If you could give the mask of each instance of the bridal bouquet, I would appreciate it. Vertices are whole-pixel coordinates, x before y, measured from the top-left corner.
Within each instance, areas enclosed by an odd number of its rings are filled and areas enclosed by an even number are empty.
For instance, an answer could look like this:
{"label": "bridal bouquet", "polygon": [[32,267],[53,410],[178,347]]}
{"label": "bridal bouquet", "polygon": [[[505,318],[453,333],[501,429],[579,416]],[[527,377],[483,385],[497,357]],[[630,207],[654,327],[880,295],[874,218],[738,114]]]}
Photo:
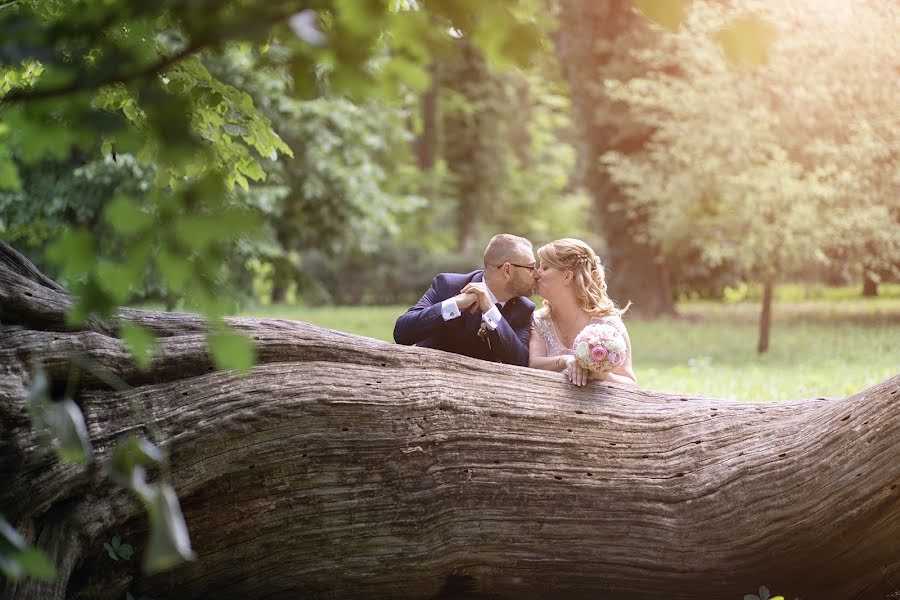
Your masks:
{"label": "bridal bouquet", "polygon": [[575,355],[578,362],[583,368],[596,372],[606,372],[623,364],[626,359],[626,344],[624,336],[620,330],[611,324],[601,323],[587,325],[575,338]]}

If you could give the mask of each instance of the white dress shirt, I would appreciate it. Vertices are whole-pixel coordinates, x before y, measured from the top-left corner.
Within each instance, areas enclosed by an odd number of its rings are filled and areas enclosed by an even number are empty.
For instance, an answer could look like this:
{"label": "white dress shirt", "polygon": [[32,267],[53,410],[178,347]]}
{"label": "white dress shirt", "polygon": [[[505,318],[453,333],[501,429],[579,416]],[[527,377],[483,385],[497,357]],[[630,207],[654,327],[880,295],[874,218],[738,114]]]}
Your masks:
{"label": "white dress shirt", "polygon": [[[490,330],[496,330],[503,317],[500,311],[497,307],[497,300],[486,281],[485,286],[491,299],[492,304],[491,308],[482,315],[483,321]],[[443,301],[441,306],[443,319],[447,321],[458,317],[462,314],[457,305],[454,297]],[[500,303],[501,308],[505,303]]]}

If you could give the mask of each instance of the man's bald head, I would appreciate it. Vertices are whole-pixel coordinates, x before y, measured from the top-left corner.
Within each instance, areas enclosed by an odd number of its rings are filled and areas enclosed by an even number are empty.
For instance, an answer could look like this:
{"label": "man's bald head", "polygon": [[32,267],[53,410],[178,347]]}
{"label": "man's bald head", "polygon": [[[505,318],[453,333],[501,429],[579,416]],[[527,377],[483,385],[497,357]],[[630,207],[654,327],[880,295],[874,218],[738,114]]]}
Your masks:
{"label": "man's bald head", "polygon": [[498,234],[491,238],[484,252],[484,260],[485,270],[494,269],[506,262],[517,264],[529,264],[534,262],[534,255],[531,242],[525,238],[509,234]]}

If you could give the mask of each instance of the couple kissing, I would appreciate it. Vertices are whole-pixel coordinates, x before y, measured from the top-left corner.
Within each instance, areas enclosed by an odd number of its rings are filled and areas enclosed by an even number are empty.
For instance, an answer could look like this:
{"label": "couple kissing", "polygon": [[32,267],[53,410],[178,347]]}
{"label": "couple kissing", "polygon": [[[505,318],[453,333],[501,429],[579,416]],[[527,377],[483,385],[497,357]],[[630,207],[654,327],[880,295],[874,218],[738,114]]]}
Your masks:
{"label": "couple kissing", "polygon": [[[566,237],[538,248],[539,263],[535,261],[531,241],[509,234],[498,234],[491,239],[484,252],[484,268],[466,274],[438,273],[422,298],[396,321],[393,337],[397,343],[437,349],[485,360],[564,373],[570,382],[581,387],[592,379],[635,385],[630,338],[620,316],[629,308],[619,309],[608,295],[604,267],[592,248],[581,240]],[[544,300],[539,310],[528,297],[536,292]]]}

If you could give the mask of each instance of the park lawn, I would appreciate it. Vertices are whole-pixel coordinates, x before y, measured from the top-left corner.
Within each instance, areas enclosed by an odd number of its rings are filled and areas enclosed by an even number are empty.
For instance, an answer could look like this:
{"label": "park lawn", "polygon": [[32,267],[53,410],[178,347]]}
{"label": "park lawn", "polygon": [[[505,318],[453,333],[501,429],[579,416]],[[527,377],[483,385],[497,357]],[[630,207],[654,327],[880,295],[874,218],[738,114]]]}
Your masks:
{"label": "park lawn", "polygon": [[[666,392],[738,400],[767,401],[819,397],[841,397],[862,390],[900,372],[900,296],[870,299],[776,301],[769,353],[756,354],[758,303],[742,302],[727,304],[696,301],[679,304],[680,317],[652,320],[625,317],[634,352],[635,369],[640,387]],[[392,342],[393,321],[408,307],[402,306],[355,307],[314,307],[275,305],[255,308],[244,314],[302,320],[321,326]]]}

